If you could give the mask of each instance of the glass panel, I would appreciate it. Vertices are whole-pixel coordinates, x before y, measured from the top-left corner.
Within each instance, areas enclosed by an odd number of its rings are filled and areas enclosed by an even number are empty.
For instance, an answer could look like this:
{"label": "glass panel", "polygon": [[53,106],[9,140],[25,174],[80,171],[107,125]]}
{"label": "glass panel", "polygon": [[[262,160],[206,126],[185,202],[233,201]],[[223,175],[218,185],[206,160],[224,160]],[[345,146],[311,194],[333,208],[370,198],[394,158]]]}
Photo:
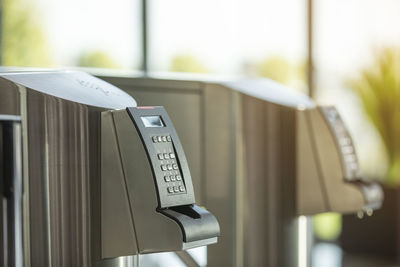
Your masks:
{"label": "glass panel", "polygon": [[43,0],[2,0],[3,8],[2,57],[3,65],[13,66],[53,67],[76,66],[114,68],[138,68],[140,59],[140,6],[138,0],[116,0],[112,1],[100,0],[65,0],[61,1]]}
{"label": "glass panel", "polygon": [[173,0],[168,1],[158,0],[152,0],[149,5],[150,18],[149,27],[150,31],[149,40],[150,51],[149,66],[151,71],[171,71],[205,73],[232,74],[243,74],[251,76],[265,76],[293,86],[300,89],[305,90],[306,34],[306,1],[288,0],[278,1],[236,0],[199,0],[195,1]]}

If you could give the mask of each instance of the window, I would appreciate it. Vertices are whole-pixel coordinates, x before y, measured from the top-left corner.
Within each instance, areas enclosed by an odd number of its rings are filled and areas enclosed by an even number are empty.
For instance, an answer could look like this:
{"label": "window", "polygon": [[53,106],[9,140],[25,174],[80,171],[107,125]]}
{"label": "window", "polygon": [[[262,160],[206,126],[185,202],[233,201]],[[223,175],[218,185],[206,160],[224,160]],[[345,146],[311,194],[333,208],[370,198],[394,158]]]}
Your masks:
{"label": "window", "polygon": [[138,0],[118,0],[112,1],[100,0],[87,0],[83,1],[77,0],[60,1],[42,0],[3,0],[3,7],[2,64],[8,66],[51,67],[68,67],[73,66],[127,69],[138,69],[141,59],[140,18],[140,6]]}
{"label": "window", "polygon": [[247,1],[211,0],[195,1],[173,0],[169,1],[153,0],[149,2],[149,65],[151,71],[170,71],[204,73],[221,74],[235,74],[253,76],[265,76],[293,86],[305,91],[305,79],[307,54],[306,27],[306,0],[262,1],[251,0]]}

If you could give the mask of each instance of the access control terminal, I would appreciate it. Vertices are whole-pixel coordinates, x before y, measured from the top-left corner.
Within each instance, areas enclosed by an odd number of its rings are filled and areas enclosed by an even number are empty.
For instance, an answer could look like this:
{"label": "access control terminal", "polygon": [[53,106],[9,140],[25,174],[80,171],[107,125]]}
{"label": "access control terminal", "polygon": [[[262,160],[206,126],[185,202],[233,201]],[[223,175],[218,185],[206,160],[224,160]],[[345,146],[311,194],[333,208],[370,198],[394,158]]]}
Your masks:
{"label": "access control terminal", "polygon": [[159,208],[163,208],[191,204],[195,202],[194,193],[190,173],[185,154],[174,127],[167,113],[163,107],[138,107],[134,108],[128,108],[127,110],[135,125],[140,135],[149,159],[151,163],[158,194]]}
{"label": "access control terminal", "polygon": [[212,213],[196,205],[191,175],[183,148],[171,120],[163,107],[147,106],[145,107],[130,107],[123,110],[112,110],[103,112],[101,120],[102,127],[101,150],[101,259],[107,258],[157,252],[182,250],[216,243],[220,232],[219,223]]}
{"label": "access control terminal", "polygon": [[327,106],[320,108],[328,123],[331,129],[336,141],[336,143],[342,156],[341,158],[344,171],[344,178],[350,181],[355,181],[359,179],[360,175],[359,165],[352,140],[352,139],[340,115],[337,110],[334,106]]}

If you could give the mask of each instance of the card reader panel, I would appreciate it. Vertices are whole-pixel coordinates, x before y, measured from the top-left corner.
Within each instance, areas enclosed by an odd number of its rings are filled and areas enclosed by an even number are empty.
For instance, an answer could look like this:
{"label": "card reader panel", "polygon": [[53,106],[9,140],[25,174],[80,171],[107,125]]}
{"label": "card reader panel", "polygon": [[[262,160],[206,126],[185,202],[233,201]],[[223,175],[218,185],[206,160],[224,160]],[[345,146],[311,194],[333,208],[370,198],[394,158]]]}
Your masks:
{"label": "card reader panel", "polygon": [[327,106],[319,108],[325,118],[327,123],[330,127],[336,143],[341,155],[342,163],[344,174],[344,178],[350,181],[358,180],[360,176],[359,164],[353,143],[352,139],[340,115],[337,110],[334,106]]}
{"label": "card reader panel", "polygon": [[133,107],[127,108],[128,113],[132,120],[139,134],[147,153],[148,158],[151,163],[152,170],[158,196],[159,208],[164,208],[191,204],[195,203],[194,192],[190,173],[185,154],[175,129],[167,113],[163,107]]}

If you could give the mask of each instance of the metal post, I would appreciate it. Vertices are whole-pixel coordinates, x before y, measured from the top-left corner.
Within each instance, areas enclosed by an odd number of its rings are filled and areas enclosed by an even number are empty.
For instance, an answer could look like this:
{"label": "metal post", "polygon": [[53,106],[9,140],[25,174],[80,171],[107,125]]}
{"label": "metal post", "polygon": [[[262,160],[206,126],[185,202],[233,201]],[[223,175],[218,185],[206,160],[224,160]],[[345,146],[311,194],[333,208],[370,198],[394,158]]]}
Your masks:
{"label": "metal post", "polygon": [[308,42],[307,46],[308,54],[307,59],[308,57],[307,64],[307,82],[309,90],[309,96],[312,98],[316,97],[315,96],[315,83],[313,57],[313,0],[308,0],[307,3],[308,12],[307,19],[307,25],[308,33],[307,31],[308,38]]}
{"label": "metal post", "polygon": [[142,0],[142,70],[144,73],[146,75],[148,71],[148,41],[147,16],[147,0]]}

